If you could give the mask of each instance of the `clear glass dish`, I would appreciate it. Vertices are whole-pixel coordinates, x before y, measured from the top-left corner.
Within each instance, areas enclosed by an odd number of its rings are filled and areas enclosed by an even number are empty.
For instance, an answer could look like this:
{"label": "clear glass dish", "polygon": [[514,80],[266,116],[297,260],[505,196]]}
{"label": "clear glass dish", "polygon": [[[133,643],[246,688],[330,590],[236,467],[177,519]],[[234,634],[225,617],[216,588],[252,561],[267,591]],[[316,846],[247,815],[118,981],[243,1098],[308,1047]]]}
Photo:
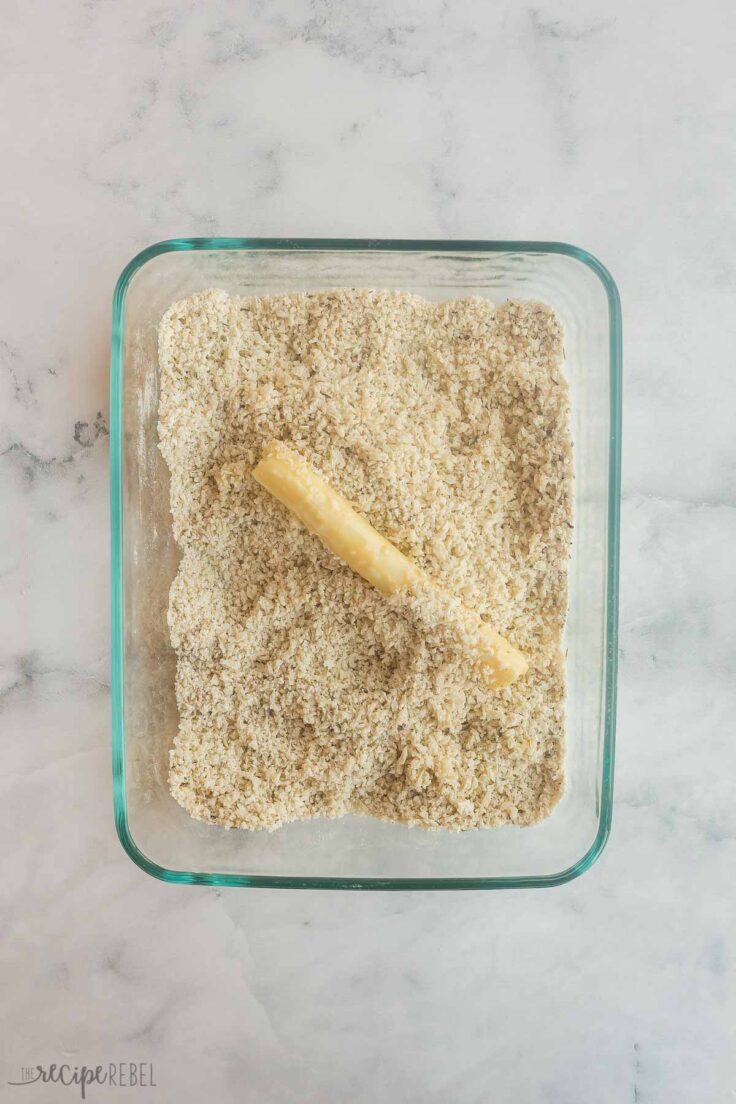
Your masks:
{"label": "clear glass dish", "polygon": [[[604,267],[586,251],[561,243],[525,242],[246,239],[178,239],[153,245],[134,258],[121,274],[114,294],[111,366],[112,711],[114,809],[117,832],[128,855],[149,874],[174,883],[277,887],[409,889],[511,888],[560,885],[585,871],[603,850],[611,823],[616,693],[620,469],[621,343],[620,307],[616,285]],[[213,285],[243,296],[357,286],[406,290],[433,299],[480,295],[500,302],[508,297],[539,298],[554,307],[566,327],[566,368],[571,385],[575,470],[575,521],[567,630],[568,709],[566,794],[551,816],[539,825],[454,833],[425,831],[358,817],[292,824],[273,833],[226,830],[191,820],[167,790],[168,751],[178,722],[174,691],[174,663],[166,625],[167,594],[179,560],[170,525],[167,470],[157,448],[157,326],[170,302]]]}

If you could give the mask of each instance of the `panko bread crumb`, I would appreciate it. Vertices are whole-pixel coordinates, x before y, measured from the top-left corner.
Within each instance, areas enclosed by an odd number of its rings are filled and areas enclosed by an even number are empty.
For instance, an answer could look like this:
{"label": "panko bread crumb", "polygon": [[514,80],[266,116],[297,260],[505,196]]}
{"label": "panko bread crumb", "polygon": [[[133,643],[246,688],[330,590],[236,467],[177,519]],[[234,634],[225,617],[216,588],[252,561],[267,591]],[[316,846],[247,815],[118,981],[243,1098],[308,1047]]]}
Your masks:
{"label": "panko bread crumb", "polygon": [[[564,787],[564,663],[561,652],[572,522],[572,462],[561,324],[549,306],[528,300],[493,304],[481,297],[437,303],[399,292],[353,290],[242,299],[212,289],[175,303],[160,325],[159,445],[170,470],[173,531],[183,556],[170,592],[169,629],[178,658],[176,688],[180,722],[170,759],[170,792],[191,816],[217,825],[273,829],[293,820],[358,813],[428,828],[461,829],[536,822],[550,813]],[[224,464],[252,469],[273,438],[299,452],[382,533],[454,595],[383,596],[335,557],[252,478],[222,478]],[[463,648],[461,605],[471,607],[530,657],[530,671],[506,689],[493,693],[482,682]]]}

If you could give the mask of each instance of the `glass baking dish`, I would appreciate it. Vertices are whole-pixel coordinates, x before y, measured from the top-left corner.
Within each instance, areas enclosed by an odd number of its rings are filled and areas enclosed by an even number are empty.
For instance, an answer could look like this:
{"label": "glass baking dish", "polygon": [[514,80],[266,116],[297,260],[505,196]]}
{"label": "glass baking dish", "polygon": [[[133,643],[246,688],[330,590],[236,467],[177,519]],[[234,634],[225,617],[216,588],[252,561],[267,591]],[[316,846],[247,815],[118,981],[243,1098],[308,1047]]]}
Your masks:
{"label": "glass baking dish", "polygon": [[[591,254],[567,244],[540,242],[256,239],[176,239],[150,246],[123,270],[114,293],[111,363],[112,717],[114,813],[117,832],[128,855],[147,872],[168,882],[242,886],[402,889],[512,888],[560,885],[585,871],[603,850],[611,823],[616,697],[621,398],[621,325],[618,292],[610,274]],[[568,710],[565,795],[549,819],[531,828],[508,827],[457,833],[416,829],[355,816],[293,824],[272,833],[222,829],[190,819],[167,790],[168,753],[178,721],[174,690],[175,658],[168,639],[165,608],[179,556],[171,533],[167,469],[157,447],[157,326],[170,302],[211,286],[248,296],[347,287],[397,288],[435,300],[474,295],[500,301],[510,297],[539,298],[554,307],[565,325],[566,367],[571,386],[575,473],[575,520],[567,629]]]}

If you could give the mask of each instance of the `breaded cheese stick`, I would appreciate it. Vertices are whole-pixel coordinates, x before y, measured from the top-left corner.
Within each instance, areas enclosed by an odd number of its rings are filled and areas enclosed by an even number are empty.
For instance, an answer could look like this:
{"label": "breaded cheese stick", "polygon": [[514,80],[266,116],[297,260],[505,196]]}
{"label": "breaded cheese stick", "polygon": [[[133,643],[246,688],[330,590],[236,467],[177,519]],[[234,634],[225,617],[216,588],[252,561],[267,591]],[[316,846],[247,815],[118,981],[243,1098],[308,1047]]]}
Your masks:
{"label": "breaded cheese stick", "polygon": [[[334,554],[385,595],[404,589],[416,593],[429,589],[443,591],[435,581],[374,528],[354,507],[307,463],[282,443],[273,440],[267,447],[252,474],[261,485],[280,501]],[[477,613],[464,607],[468,630],[468,648],[491,688],[495,689],[507,686],[528,669],[528,661],[524,655],[481,619]]]}

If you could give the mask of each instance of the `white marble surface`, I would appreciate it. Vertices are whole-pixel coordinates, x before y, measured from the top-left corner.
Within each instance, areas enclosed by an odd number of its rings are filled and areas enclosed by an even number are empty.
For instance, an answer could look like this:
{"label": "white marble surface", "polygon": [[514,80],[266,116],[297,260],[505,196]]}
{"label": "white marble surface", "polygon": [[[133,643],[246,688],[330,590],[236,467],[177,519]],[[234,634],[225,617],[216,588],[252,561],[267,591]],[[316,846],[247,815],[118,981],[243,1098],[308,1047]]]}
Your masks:
{"label": "white marble surface", "polygon": [[[736,243],[733,209],[736,16],[729,0],[660,4],[574,0],[501,1],[215,0],[208,2],[65,0],[43,5],[7,0],[1,4],[0,237],[0,730],[2,738],[2,970],[0,1099],[50,1102],[77,1098],[73,1089],[6,1086],[24,1063],[153,1060],[158,1089],[91,1091],[98,1100],[493,1104],[717,1104],[736,1099],[736,877],[736,628],[736,431]],[[148,242],[170,236],[207,233],[564,239],[586,246],[604,259],[620,282],[625,312],[625,465],[619,749],[614,830],[607,853],[585,878],[556,891],[485,894],[341,894],[173,888],[154,882],[130,863],[115,838],[111,814],[108,645],[107,366],[111,291],[122,264]]]}

